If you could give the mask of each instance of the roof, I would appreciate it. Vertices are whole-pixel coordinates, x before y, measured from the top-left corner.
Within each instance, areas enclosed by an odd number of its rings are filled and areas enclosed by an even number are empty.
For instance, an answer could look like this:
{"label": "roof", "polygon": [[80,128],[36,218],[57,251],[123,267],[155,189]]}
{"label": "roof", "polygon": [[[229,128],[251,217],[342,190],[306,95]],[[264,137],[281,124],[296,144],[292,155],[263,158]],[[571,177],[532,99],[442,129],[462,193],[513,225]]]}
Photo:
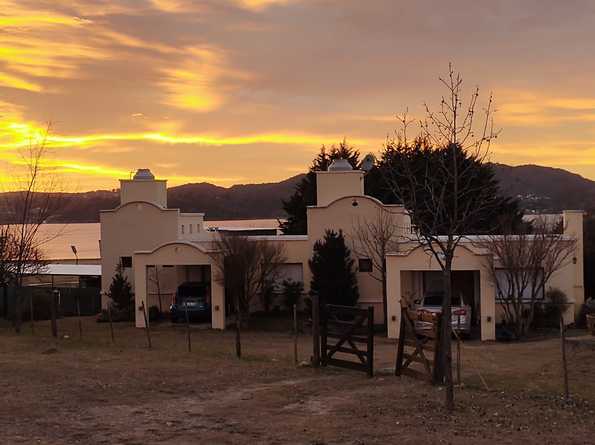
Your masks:
{"label": "roof", "polygon": [[39,275],[57,275],[80,276],[101,276],[101,265],[77,264],[48,264],[36,273]]}

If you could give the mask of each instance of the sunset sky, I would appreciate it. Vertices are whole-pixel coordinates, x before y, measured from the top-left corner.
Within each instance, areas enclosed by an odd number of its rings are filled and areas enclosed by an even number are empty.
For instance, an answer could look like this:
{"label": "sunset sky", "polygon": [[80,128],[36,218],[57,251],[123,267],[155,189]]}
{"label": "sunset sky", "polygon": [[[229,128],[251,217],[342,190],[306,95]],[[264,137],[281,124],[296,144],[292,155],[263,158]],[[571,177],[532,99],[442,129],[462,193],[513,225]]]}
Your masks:
{"label": "sunset sky", "polygon": [[408,107],[411,114],[421,117],[423,101],[438,104],[441,92],[438,77],[445,73],[451,60],[464,77],[469,91],[478,84],[484,99],[493,91],[497,107],[496,124],[503,130],[491,155],[494,161],[514,164],[532,163],[565,168],[595,180],[595,3],[591,0],[409,1],[379,0],[0,0],[0,174],[5,184],[20,161],[19,151],[51,121],[51,157],[46,161],[66,178],[69,189],[80,190],[117,187],[117,178],[128,177],[130,171],[143,166],[174,184],[206,181],[226,186],[237,183],[277,181],[304,171],[322,144],[330,145],[345,138],[363,152],[378,152],[386,136],[396,128],[395,114]]}

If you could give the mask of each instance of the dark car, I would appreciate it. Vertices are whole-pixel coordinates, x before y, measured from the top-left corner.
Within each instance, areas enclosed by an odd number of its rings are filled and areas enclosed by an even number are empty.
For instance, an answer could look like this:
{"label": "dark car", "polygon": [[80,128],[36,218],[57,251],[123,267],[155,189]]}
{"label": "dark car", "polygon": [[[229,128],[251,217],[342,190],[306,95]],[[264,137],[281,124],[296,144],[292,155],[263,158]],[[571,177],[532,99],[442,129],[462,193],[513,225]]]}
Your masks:
{"label": "dark car", "polygon": [[171,319],[173,322],[186,321],[186,311],[190,321],[210,321],[211,317],[211,308],[207,296],[207,284],[196,282],[185,282],[180,285],[177,290],[173,301],[170,307]]}

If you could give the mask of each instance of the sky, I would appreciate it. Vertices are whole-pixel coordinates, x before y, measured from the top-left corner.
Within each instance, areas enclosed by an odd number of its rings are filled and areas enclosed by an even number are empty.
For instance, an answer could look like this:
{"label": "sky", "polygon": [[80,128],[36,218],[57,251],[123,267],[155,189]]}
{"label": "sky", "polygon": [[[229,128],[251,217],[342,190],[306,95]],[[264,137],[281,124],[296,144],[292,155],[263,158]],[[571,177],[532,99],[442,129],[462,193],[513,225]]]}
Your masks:
{"label": "sky", "polygon": [[399,126],[394,115],[408,109],[413,118],[423,118],[424,102],[435,108],[444,92],[438,79],[447,73],[449,61],[462,74],[468,96],[476,86],[480,88],[480,107],[492,92],[496,106],[495,121],[501,132],[492,149],[491,160],[514,165],[530,163],[558,167],[595,179],[595,3],[590,0],[455,0],[451,1],[343,0],[0,0],[0,186],[6,187],[23,164],[21,152],[49,128],[47,166],[62,177],[69,191],[117,188],[117,178],[128,178],[136,168],[148,168],[171,185],[205,181],[221,185],[278,181],[305,171],[320,147],[346,140],[364,153],[377,153],[385,140]]}

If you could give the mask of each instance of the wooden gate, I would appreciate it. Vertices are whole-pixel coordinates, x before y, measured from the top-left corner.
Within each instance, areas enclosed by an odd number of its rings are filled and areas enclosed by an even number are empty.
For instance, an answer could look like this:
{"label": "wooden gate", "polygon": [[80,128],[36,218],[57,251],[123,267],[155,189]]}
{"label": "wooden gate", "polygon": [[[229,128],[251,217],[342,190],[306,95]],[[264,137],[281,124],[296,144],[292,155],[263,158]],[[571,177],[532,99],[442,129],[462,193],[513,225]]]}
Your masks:
{"label": "wooden gate", "polygon": [[[422,310],[417,310],[407,307],[402,300],[400,331],[398,342],[395,370],[395,376],[405,375],[429,381],[431,383],[436,383],[438,379],[437,372],[437,355],[440,339],[440,314]],[[422,365],[420,370],[411,368],[412,364]]]}
{"label": "wooden gate", "polygon": [[[374,370],[373,366],[374,358],[374,312],[372,306],[365,309],[350,306],[326,305],[321,316],[321,328],[320,332],[321,344],[321,364],[325,366],[330,365],[367,372],[369,377],[373,376]],[[357,361],[334,357],[338,353],[355,356]],[[364,348],[357,347],[364,344]]]}

